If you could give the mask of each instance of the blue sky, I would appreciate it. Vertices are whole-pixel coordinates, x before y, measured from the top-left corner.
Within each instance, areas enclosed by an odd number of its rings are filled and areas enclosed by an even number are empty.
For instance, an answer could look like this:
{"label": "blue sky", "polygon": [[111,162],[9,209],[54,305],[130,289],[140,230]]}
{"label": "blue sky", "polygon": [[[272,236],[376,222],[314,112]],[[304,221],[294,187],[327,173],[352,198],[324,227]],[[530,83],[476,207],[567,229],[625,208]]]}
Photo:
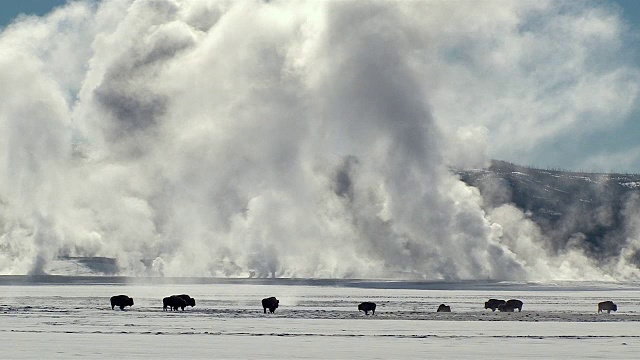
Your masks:
{"label": "blue sky", "polygon": [[[640,148],[640,106],[636,106],[636,109],[627,120],[616,127],[605,129],[598,133],[593,133],[582,136],[574,137],[570,135],[566,137],[554,137],[544,144],[536,157],[524,159],[504,157],[501,159],[520,163],[529,162],[524,165],[559,168],[573,168],[574,170],[601,171],[640,172],[640,164],[618,164],[612,163],[610,167],[604,166],[597,168],[576,168],[577,161],[566,161],[562,159],[578,159],[585,156],[601,153],[622,152],[636,148]],[[613,6],[619,8],[629,27],[628,35],[624,38],[626,51],[625,55],[634,60],[630,62],[640,64],[640,0],[596,1],[599,3]],[[55,8],[67,2],[66,0],[21,0],[19,1],[3,1],[0,5],[0,27],[4,27],[21,14],[34,15],[43,15]]]}
{"label": "blue sky", "polygon": [[[548,145],[556,152],[565,154],[568,156],[578,156],[582,152],[598,153],[604,151],[620,151],[639,146],[640,140],[637,135],[640,134],[640,107],[638,107],[628,120],[619,128],[614,128],[599,134],[592,134],[576,142],[558,140]],[[630,28],[629,34],[626,40],[628,51],[628,56],[633,57],[634,61],[640,66],[640,16],[640,1],[636,0],[619,0],[615,1],[603,1],[603,3],[609,3],[620,7],[624,18],[627,22]],[[631,171],[636,172],[640,171],[640,165],[636,165],[635,169],[622,168],[612,164],[611,168],[594,169],[598,171],[618,171],[622,172]],[[553,164],[546,164],[542,161],[537,164],[531,164],[543,167],[549,166],[553,167]],[[572,169],[576,170],[592,171],[592,169]]]}
{"label": "blue sky", "polygon": [[27,14],[44,15],[52,9],[65,3],[65,0],[19,0],[17,1],[12,0],[8,1],[3,1],[0,5],[0,26],[5,26],[13,19],[20,14]]}
{"label": "blue sky", "polygon": [[[66,0],[21,0],[17,1],[3,1],[0,6],[0,25],[4,26],[14,18],[20,14],[29,14],[44,15],[52,9],[67,2]],[[637,26],[640,22],[640,1],[636,0],[617,0],[615,1],[602,1],[606,3],[616,4],[620,6],[626,19],[637,28]]]}

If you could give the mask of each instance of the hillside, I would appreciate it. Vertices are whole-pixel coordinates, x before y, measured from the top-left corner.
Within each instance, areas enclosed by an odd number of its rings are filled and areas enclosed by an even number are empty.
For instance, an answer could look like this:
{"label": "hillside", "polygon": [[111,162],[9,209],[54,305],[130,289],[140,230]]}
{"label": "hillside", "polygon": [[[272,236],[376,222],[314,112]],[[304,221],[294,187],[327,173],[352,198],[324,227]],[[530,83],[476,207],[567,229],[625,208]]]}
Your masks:
{"label": "hillside", "polygon": [[626,238],[625,224],[630,218],[627,209],[640,189],[640,174],[614,174],[570,172],[529,168],[502,161],[493,160],[489,168],[456,171],[462,181],[479,189],[486,207],[494,207],[507,203],[512,203],[529,215],[552,241],[556,251],[566,247],[571,238],[571,245],[582,247],[591,257],[598,258],[617,256]]}

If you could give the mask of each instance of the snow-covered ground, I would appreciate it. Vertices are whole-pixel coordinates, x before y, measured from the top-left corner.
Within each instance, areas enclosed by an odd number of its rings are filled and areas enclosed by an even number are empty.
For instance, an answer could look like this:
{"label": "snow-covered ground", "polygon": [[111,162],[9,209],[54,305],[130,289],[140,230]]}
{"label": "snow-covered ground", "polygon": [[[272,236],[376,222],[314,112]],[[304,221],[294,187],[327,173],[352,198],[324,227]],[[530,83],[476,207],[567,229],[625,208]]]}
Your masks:
{"label": "snow-covered ground", "polygon": [[[3,358],[140,358],[303,359],[332,358],[355,359],[472,358],[637,358],[640,351],[640,291],[632,284],[565,284],[447,283],[265,280],[225,281],[188,279],[154,280],[104,278],[85,281],[80,278],[61,278],[35,283],[22,279],[0,277],[0,340]],[[180,312],[162,312],[162,298],[168,295],[187,293],[196,299],[196,307]],[[484,301],[491,297],[524,300],[522,313],[501,313],[483,309]],[[118,294],[127,294],[134,298],[135,306],[124,311],[110,309],[109,297]],[[263,314],[259,299],[273,295],[280,299],[280,307],[275,314]],[[620,311],[610,314],[596,314],[596,303],[610,299],[617,303]],[[365,300],[377,302],[378,308],[375,316],[366,316],[357,310],[357,304]],[[450,304],[453,313],[434,313],[440,303]]]}

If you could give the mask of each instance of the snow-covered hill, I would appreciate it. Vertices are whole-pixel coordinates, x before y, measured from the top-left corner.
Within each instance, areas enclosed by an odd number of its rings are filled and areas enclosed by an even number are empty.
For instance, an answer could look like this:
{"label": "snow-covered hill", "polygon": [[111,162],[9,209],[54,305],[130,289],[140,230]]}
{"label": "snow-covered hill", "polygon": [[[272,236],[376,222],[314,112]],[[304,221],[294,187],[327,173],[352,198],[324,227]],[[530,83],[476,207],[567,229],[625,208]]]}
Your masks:
{"label": "snow-covered hill", "polygon": [[526,213],[532,220],[538,224],[546,236],[550,239],[555,251],[560,251],[568,246],[577,246],[584,249],[591,257],[598,259],[607,258],[619,254],[628,237],[634,235],[629,233],[634,217],[634,209],[638,205],[640,192],[640,174],[614,174],[571,172],[531,168],[494,160],[489,168],[456,171],[460,178],[467,184],[478,188],[484,200],[484,206],[494,208],[503,204],[512,203]]}

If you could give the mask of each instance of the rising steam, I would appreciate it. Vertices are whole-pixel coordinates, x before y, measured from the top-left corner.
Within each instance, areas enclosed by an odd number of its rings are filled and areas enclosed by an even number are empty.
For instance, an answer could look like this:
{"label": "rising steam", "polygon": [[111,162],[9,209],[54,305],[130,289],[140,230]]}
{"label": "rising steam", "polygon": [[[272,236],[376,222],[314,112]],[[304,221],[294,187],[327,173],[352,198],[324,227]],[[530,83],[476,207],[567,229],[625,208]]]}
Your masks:
{"label": "rising steam", "polygon": [[[0,33],[0,117],[2,150],[0,184],[0,274],[47,273],[51,262],[62,255],[116,257],[121,275],[428,278],[433,279],[559,279],[630,278],[638,272],[624,261],[603,269],[578,250],[558,254],[548,248],[544,234],[516,208],[506,205],[485,212],[479,192],[458,180],[449,170],[451,166],[485,166],[491,151],[527,152],[538,140],[580,129],[606,127],[599,115],[617,123],[630,110],[637,91],[637,71],[621,63],[605,71],[589,57],[604,50],[617,52],[623,26],[615,13],[599,7],[566,9],[566,4],[539,2],[244,2],[144,0],[139,1],[73,2],[42,18],[20,18]],[[584,99],[595,91],[598,101]]]}

